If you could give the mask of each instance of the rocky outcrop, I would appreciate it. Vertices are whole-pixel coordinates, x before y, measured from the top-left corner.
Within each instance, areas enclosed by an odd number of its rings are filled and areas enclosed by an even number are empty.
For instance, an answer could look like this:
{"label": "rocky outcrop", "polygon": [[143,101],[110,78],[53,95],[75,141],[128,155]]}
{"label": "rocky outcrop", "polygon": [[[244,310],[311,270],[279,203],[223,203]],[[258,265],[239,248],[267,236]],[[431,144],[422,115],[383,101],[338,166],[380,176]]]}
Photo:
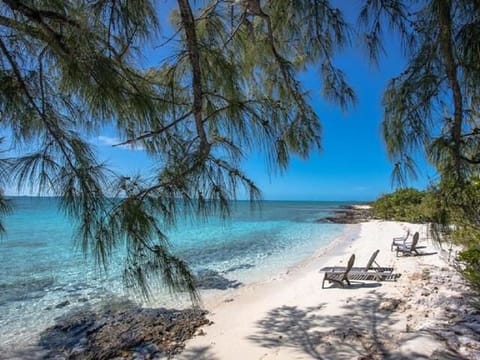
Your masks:
{"label": "rocky outcrop", "polygon": [[354,224],[367,221],[372,218],[370,209],[366,206],[347,205],[341,207],[340,210],[333,211],[333,215],[319,219],[315,222],[322,223],[348,224]]}
{"label": "rocky outcrop", "polygon": [[83,310],[68,314],[62,318],[58,319],[56,325],[44,331],[41,336],[40,345],[45,349],[49,350],[48,358],[63,359],[159,359],[169,358],[178,353],[183,349],[185,341],[192,337],[199,327],[209,323],[204,310],[196,309],[178,310],[141,308],[133,305],[121,310],[109,310],[98,312]]}

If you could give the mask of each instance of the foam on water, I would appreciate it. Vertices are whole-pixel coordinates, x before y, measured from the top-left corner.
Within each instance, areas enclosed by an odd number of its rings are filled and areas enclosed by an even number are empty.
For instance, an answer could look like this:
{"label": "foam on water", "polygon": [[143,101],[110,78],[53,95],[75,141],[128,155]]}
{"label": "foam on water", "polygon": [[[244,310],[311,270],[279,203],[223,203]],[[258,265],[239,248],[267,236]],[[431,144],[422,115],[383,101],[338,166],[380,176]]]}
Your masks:
{"label": "foam on water", "polygon": [[[8,234],[0,242],[0,351],[11,351],[36,342],[41,331],[54,324],[54,319],[79,306],[99,306],[119,298],[128,298],[139,302],[142,300],[124,291],[121,279],[121,253],[106,274],[97,271],[91,259],[84,257],[79,251],[75,251],[72,242],[72,223],[57,210],[57,200],[53,198],[12,198],[15,212],[4,219]],[[280,271],[312,255],[318,248],[327,244],[341,233],[343,226],[339,225],[315,223],[316,219],[326,216],[341,203],[311,202],[264,202],[261,211],[251,212],[248,202],[236,202],[230,220],[224,221],[213,219],[196,224],[189,220],[182,220],[176,228],[168,233],[173,252],[185,259],[195,272],[199,273],[201,289],[216,289],[220,291],[271,277]],[[186,301],[173,298],[160,289],[148,305],[177,306]]]}

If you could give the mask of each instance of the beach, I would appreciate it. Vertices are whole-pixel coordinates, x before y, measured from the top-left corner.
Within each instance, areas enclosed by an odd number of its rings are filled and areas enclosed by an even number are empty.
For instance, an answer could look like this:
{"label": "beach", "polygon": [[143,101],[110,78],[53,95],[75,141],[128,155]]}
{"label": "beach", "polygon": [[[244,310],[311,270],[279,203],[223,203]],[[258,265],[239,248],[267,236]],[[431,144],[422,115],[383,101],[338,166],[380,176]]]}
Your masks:
{"label": "beach", "polygon": [[[176,359],[384,359],[461,358],[480,359],[480,343],[478,337],[480,326],[480,316],[469,304],[469,289],[449,262],[453,254],[439,247],[429,239],[426,226],[395,222],[370,221],[349,226],[341,237],[306,261],[291,269],[279,278],[246,286],[225,296],[206,301],[205,306],[210,313],[208,317],[213,323],[200,330]],[[365,266],[373,251],[380,250],[376,260],[382,266],[391,266],[402,276],[395,282],[353,281],[351,286],[343,288],[328,285],[322,290],[323,273],[318,270],[325,266],[345,265],[351,254],[356,254],[356,266]],[[404,235],[407,229],[419,232],[423,256],[397,256],[390,249],[392,237]]]}
{"label": "beach", "polygon": [[[42,221],[29,226],[33,235],[36,227],[51,231],[58,228],[51,243],[39,241],[47,238],[43,232],[27,238],[19,231],[4,242],[4,273],[5,281],[0,322],[3,332],[0,338],[1,359],[86,358],[99,358],[158,359],[173,356],[177,359],[364,359],[480,359],[480,315],[468,300],[475,298],[454,266],[455,250],[443,249],[431,239],[426,225],[374,220],[364,221],[343,205],[305,203],[275,202],[266,205],[261,215],[250,215],[246,209],[236,214],[230,225],[207,224],[195,228],[198,237],[184,236],[197,246],[185,252],[199,255],[205,262],[197,262],[200,276],[198,284],[202,299],[201,310],[182,310],[187,306],[182,299],[159,297],[153,302],[142,304],[122,295],[120,283],[114,276],[101,282],[79,277],[87,268],[82,262],[73,262],[63,276],[50,277],[54,263],[58,268],[65,265],[59,253],[67,259],[77,259],[69,252],[68,233],[59,231],[68,226],[67,222],[49,220],[47,228]],[[324,266],[346,266],[351,255],[356,254],[355,267],[364,267],[375,250],[380,250],[376,258],[379,267],[392,267],[400,277],[395,281],[353,281],[344,288],[326,282],[323,290]],[[418,232],[421,256],[397,256],[391,249],[392,238],[405,235],[409,229],[411,234]],[[29,252],[33,267],[43,264],[43,272],[34,272],[35,278],[26,277],[29,267],[20,271],[17,253],[23,258]],[[37,200],[19,214],[21,220],[44,210]],[[57,247],[61,239],[64,252],[50,252],[57,257],[48,257],[47,250]],[[343,225],[321,222],[330,219],[356,223]],[[195,229],[179,228],[181,235]]]}

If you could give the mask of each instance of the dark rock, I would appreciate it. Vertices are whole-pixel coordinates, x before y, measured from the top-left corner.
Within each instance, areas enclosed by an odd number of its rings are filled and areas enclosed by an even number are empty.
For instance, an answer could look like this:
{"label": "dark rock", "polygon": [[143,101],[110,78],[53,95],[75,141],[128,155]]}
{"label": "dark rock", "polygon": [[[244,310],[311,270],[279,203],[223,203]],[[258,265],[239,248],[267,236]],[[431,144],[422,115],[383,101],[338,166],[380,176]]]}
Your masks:
{"label": "dark rock", "polygon": [[118,358],[127,359],[142,358],[146,359],[172,357],[183,349],[185,341],[192,337],[197,332],[198,328],[209,323],[205,311],[198,309],[177,310],[140,308],[134,305],[129,305],[125,308],[107,309],[97,312],[86,310],[72,312],[57,320],[57,324],[42,333],[38,344],[49,351],[48,358],[63,357],[70,359],[107,359]]}
{"label": "dark rock", "polygon": [[62,308],[71,304],[70,303],[68,300],[66,300],[56,305],[55,308]]}
{"label": "dark rock", "polygon": [[333,215],[318,219],[316,222],[321,223],[349,224],[359,223],[362,222],[367,221],[371,219],[371,211],[367,209],[359,209],[353,206],[342,206],[341,209],[343,210],[337,210],[333,211]]}

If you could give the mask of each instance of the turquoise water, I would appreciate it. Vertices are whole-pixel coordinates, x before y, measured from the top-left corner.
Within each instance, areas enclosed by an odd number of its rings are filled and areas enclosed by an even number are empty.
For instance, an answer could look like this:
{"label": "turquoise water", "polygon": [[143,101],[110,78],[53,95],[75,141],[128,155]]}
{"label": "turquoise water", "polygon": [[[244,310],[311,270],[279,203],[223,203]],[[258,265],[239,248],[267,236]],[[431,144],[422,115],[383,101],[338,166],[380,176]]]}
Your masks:
{"label": "turquoise water", "polygon": [[[8,234],[0,241],[0,351],[6,351],[33,342],[40,331],[54,324],[55,318],[79,306],[100,306],[115,299],[127,298],[149,306],[175,306],[184,303],[184,299],[173,298],[160,288],[148,304],[123,289],[121,278],[121,253],[106,274],[95,268],[93,261],[75,250],[72,241],[72,224],[56,207],[56,198],[12,198],[15,211],[4,219]],[[263,203],[260,211],[251,212],[248,202],[236,202],[230,219],[226,221],[211,219],[205,222],[195,223],[186,220],[168,234],[174,253],[184,258],[203,281],[201,288],[208,292],[224,291],[256,281],[269,279],[287,268],[312,255],[315,250],[327,244],[342,232],[344,226],[314,222],[344,204],[331,202],[272,202]]]}

